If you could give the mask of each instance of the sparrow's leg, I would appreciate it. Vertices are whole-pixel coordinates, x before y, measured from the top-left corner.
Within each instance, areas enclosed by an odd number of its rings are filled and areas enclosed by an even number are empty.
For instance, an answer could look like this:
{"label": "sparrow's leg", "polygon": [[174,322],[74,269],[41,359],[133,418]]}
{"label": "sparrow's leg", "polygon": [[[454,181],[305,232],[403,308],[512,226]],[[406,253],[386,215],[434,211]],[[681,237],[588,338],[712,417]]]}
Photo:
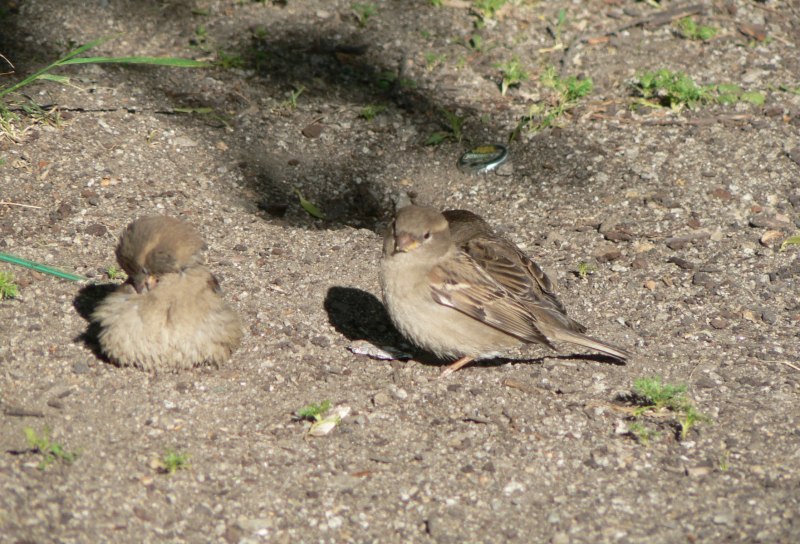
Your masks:
{"label": "sparrow's leg", "polygon": [[465,356],[457,360],[443,370],[440,375],[438,379],[442,379],[456,371],[465,366],[474,360],[474,358],[469,356]]}

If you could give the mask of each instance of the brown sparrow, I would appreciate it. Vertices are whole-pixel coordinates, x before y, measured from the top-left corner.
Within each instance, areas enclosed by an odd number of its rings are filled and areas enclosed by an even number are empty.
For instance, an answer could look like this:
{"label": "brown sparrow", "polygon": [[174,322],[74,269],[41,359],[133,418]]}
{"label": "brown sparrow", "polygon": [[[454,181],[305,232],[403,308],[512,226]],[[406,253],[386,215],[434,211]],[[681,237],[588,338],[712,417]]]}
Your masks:
{"label": "brown sparrow", "polygon": [[381,281],[385,305],[395,325],[412,342],[442,358],[458,359],[442,372],[442,378],[474,360],[494,357],[522,343],[539,343],[553,348],[551,340],[569,342],[593,349],[624,361],[629,354],[621,349],[584,335],[585,327],[568,317],[563,306],[554,295],[552,283],[543,270],[512,243],[494,232],[479,216],[467,211],[455,210],[442,213],[430,207],[408,206],[399,210],[385,237],[381,273]]}
{"label": "brown sparrow", "polygon": [[188,224],[171,217],[147,217],[130,224],[122,235],[117,251],[119,263],[131,276],[128,282],[105,298],[93,313],[92,318],[99,326],[98,338],[101,349],[109,358],[122,366],[132,366],[151,371],[178,370],[207,364],[218,366],[229,358],[241,341],[242,331],[238,315],[221,297],[219,284],[208,268],[201,264],[200,250],[205,247],[203,240]]}

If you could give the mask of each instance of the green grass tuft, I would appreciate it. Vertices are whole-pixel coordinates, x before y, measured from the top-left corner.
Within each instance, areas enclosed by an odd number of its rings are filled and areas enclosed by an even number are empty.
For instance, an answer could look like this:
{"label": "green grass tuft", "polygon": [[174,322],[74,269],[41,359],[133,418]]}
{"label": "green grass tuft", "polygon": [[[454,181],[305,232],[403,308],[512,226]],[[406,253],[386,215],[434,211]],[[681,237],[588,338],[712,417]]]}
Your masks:
{"label": "green grass tuft", "polygon": [[593,89],[593,83],[590,78],[580,79],[574,76],[561,77],[553,66],[548,66],[540,77],[540,81],[544,87],[553,90],[554,96],[549,100],[545,102],[530,104],[527,115],[521,118],[516,127],[509,137],[509,142],[514,141],[525,128],[530,132],[536,132],[555,125],[561,117],[577,106],[580,100],[591,93]]}
{"label": "green grass tuft", "polygon": [[67,464],[71,464],[77,457],[77,453],[67,451],[62,445],[51,441],[50,435],[50,431],[46,426],[40,436],[33,428],[27,427],[23,429],[30,448],[43,457],[38,466],[39,470],[45,470],[48,466],[57,461],[62,461]]}
{"label": "green grass tuft", "polygon": [[501,95],[505,95],[510,87],[518,85],[529,78],[528,74],[521,66],[519,58],[515,56],[509,62],[498,64],[496,66],[500,71],[502,75],[502,79],[500,85]]}
{"label": "green grass tuft", "polygon": [[298,410],[296,416],[300,419],[306,419],[316,421],[320,421],[322,417],[331,407],[331,403],[329,400],[325,400],[318,404],[310,404]]}
{"label": "green grass tuft", "polygon": [[673,411],[681,428],[681,440],[686,439],[690,430],[700,422],[710,422],[710,418],[700,413],[685,395],[687,389],[686,385],[674,385],[663,383],[660,377],[650,377],[635,380],[633,388],[634,393],[640,397],[643,405],[636,409],[634,415],[638,417],[649,412],[657,412],[663,410]]}
{"label": "green grass tuft", "polygon": [[690,16],[677,21],[677,28],[684,37],[691,40],[707,41],[715,37],[718,32],[716,28],[710,26],[698,25]]}
{"label": "green grass tuft", "polygon": [[12,273],[8,272],[0,271],[0,300],[14,298],[18,296],[18,286],[14,282],[14,277]]}
{"label": "green grass tuft", "polygon": [[160,459],[160,463],[162,467],[162,471],[167,474],[173,474],[179,470],[183,470],[189,468],[189,455],[185,453],[175,451],[175,450],[168,449]]}

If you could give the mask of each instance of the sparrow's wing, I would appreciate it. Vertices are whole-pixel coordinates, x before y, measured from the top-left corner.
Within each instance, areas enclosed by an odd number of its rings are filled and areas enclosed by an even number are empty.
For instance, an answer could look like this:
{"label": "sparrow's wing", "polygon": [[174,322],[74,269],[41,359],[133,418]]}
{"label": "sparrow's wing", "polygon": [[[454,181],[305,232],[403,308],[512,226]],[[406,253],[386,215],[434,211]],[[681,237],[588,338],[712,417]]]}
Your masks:
{"label": "sparrow's wing", "polygon": [[441,265],[437,266],[429,273],[429,278],[432,298],[438,303],[456,309],[473,318],[502,331],[528,342],[538,342],[552,347],[545,335],[537,327],[537,316],[532,313],[517,299],[515,295],[498,282],[465,253],[459,251],[454,258]]}
{"label": "sparrow's wing", "polygon": [[471,240],[463,246],[463,250],[468,254],[499,283],[519,297],[548,305],[560,312],[564,313],[565,309],[555,296],[552,282],[542,269],[533,261],[522,253],[508,241],[500,239],[494,239],[479,237]]}

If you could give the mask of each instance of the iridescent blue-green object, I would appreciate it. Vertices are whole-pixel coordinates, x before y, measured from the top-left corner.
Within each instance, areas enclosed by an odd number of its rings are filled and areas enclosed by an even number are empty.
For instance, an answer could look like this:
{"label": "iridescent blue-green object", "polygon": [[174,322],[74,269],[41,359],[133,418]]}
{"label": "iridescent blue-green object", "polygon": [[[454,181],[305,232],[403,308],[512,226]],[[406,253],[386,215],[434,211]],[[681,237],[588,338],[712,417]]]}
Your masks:
{"label": "iridescent blue-green object", "polygon": [[485,144],[473,148],[465,152],[459,159],[457,163],[457,168],[463,172],[472,173],[484,173],[494,170],[507,161],[509,154],[508,148],[504,145],[500,144]]}

